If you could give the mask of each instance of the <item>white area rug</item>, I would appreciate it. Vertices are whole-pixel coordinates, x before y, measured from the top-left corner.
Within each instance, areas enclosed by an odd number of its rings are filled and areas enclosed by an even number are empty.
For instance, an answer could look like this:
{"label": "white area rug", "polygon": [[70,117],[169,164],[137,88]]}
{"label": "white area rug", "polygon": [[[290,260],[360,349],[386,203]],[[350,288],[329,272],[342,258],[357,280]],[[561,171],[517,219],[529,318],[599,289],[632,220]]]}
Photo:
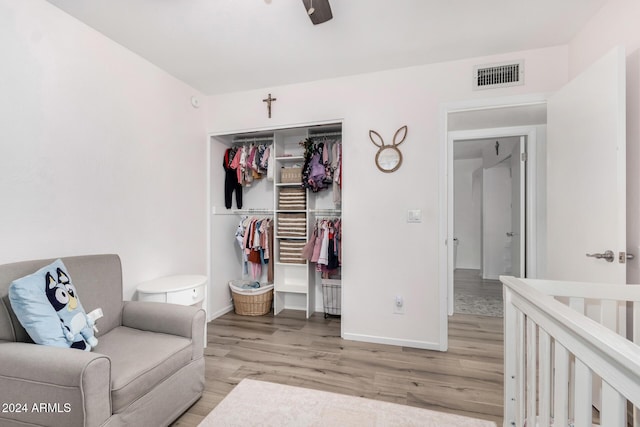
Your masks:
{"label": "white area rug", "polygon": [[381,427],[401,426],[440,427],[496,427],[495,423],[471,418],[386,402],[345,395],[247,379],[243,379],[201,423],[198,427],[243,427],[260,426],[287,427],[335,426],[348,427],[352,426]]}

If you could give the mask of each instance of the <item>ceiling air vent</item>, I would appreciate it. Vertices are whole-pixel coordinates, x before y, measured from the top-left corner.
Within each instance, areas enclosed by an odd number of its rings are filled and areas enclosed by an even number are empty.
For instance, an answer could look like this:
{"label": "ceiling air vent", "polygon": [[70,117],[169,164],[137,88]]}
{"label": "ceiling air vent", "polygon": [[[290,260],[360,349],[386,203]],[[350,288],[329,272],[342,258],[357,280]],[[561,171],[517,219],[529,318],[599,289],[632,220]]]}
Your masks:
{"label": "ceiling air vent", "polygon": [[506,87],[520,85],[524,85],[524,60],[504,63],[474,66],[474,90]]}

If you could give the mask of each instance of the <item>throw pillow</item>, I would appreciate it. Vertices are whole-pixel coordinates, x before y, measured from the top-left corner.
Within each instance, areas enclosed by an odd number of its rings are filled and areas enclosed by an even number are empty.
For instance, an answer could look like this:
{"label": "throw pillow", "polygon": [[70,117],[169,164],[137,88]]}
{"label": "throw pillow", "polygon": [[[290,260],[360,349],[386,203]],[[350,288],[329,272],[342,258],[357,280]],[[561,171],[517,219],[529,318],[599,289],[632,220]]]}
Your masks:
{"label": "throw pillow", "polygon": [[18,319],[34,342],[40,344],[61,347],[70,347],[90,351],[98,342],[93,330],[94,322],[86,314],[65,266],[59,259],[32,274],[13,281],[9,288],[9,297],[11,305]]}

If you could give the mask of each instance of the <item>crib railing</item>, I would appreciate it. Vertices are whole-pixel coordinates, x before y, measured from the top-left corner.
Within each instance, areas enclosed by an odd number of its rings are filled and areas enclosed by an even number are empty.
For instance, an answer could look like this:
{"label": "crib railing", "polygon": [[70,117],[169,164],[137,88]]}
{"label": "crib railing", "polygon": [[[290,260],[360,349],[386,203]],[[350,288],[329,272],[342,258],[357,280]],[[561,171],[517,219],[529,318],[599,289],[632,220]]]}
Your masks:
{"label": "crib railing", "polygon": [[[638,411],[640,404],[640,348],[636,343],[640,343],[640,286],[628,286],[522,279],[502,276],[501,280],[504,285],[504,342],[504,426],[566,426],[587,427],[595,423],[605,427],[640,426]],[[633,330],[633,340],[626,339],[627,309]],[[597,411],[592,410],[594,391],[601,394],[597,399]],[[596,419],[591,418],[594,411]]]}

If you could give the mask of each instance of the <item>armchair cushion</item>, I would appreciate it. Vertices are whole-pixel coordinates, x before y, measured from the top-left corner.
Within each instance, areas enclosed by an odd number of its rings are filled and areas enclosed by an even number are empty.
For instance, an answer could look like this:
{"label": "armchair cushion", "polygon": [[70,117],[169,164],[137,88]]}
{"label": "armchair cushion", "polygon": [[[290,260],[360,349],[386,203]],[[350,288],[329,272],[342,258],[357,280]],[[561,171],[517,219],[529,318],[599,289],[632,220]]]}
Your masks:
{"label": "armchair cushion", "polygon": [[[0,343],[0,401],[27,404],[26,411],[11,413],[0,413],[0,425],[14,425],[6,419],[17,421],[15,425],[75,425],[96,426],[103,425],[111,415],[110,384],[111,364],[109,358],[104,355],[92,352],[72,351],[68,349],[17,342]],[[40,404],[49,405],[49,410],[40,410]],[[55,415],[50,412],[52,406],[55,410]]]}
{"label": "armchair cushion", "polygon": [[171,335],[140,330],[122,326],[114,329],[102,336],[95,351],[109,357],[112,368],[111,373],[112,405],[114,414],[121,412],[138,399],[148,393],[155,387],[180,369],[189,364],[192,359],[191,339]]}
{"label": "armchair cushion", "polygon": [[27,276],[14,280],[9,287],[9,299],[18,319],[35,343],[59,347],[72,347],[90,351],[92,345],[98,344],[92,329],[93,322],[88,319],[66,268],[62,261],[58,259],[52,263]]}

